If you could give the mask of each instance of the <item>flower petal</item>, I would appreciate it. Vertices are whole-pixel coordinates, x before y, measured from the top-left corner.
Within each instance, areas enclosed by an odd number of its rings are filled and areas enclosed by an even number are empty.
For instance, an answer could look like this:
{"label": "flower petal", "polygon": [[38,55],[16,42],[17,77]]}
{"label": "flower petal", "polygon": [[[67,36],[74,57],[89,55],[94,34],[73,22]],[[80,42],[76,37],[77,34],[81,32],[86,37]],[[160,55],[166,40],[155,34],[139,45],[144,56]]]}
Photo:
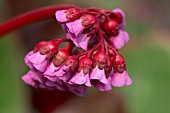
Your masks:
{"label": "flower petal", "polygon": [[108,84],[108,79],[107,81],[106,76],[103,68],[101,71],[98,67],[97,65],[92,71],[90,75],[90,79],[93,80],[98,80],[103,83],[106,84]]}
{"label": "flower petal", "polygon": [[35,53],[34,53],[29,56],[28,55],[28,59],[29,59],[31,63],[36,64],[40,64],[46,59],[46,55],[42,55],[38,52],[37,52]]}
{"label": "flower petal", "polygon": [[23,76],[22,75],[22,79],[25,83],[34,87],[36,87],[36,83],[32,78],[30,75],[30,70],[28,73]]}
{"label": "flower petal", "polygon": [[69,19],[66,18],[66,10],[59,10],[58,12],[57,10],[55,14],[57,21],[61,22],[65,22]]}
{"label": "flower petal", "polygon": [[121,48],[128,42],[129,38],[128,33],[124,31],[120,30],[118,35],[114,37],[113,35],[110,39],[115,47],[116,49],[120,49]]}
{"label": "flower petal", "polygon": [[128,85],[129,85],[133,82],[132,81],[129,77],[127,71],[122,72],[124,73],[118,73],[118,72],[113,75],[111,82],[113,86],[118,87],[122,87]]}
{"label": "flower petal", "polygon": [[86,83],[86,80],[85,75],[82,71],[80,72],[76,72],[76,74],[71,78],[72,79],[68,82],[72,84],[77,84],[81,85]]}
{"label": "flower petal", "polygon": [[53,62],[51,62],[50,65],[49,65],[44,73],[44,75],[49,76],[55,76],[54,72],[60,69],[62,67],[60,66],[58,67],[54,66]]}
{"label": "flower petal", "polygon": [[31,51],[25,56],[24,60],[27,66],[31,68],[32,70],[34,68],[32,64],[28,58],[29,56],[33,54],[33,51]]}
{"label": "flower petal", "polygon": [[33,65],[37,70],[41,72],[45,72],[49,63],[49,62],[50,61],[46,60],[40,64],[33,64]]}
{"label": "flower petal", "polygon": [[79,19],[73,22],[72,23],[71,25],[74,32],[75,36],[77,36],[81,33],[83,33],[81,32],[85,29],[84,28],[81,23],[82,21],[82,19]]}
{"label": "flower petal", "polygon": [[77,42],[79,46],[79,47],[85,50],[87,50],[89,39],[90,41],[91,36],[87,37],[87,34],[82,34],[77,38]]}

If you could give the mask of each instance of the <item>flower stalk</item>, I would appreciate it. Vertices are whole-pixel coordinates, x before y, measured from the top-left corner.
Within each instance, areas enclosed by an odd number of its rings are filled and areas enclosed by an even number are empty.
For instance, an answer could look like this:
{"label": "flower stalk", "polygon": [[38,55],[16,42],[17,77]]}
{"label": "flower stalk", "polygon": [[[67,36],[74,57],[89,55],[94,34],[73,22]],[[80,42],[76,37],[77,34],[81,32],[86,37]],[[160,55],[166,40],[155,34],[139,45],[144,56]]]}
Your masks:
{"label": "flower stalk", "polygon": [[41,21],[49,19],[54,18],[55,12],[58,10],[62,10],[74,7],[76,6],[70,5],[55,5],[53,6],[49,6],[42,8],[31,11],[23,14],[19,16],[13,18],[5,22],[0,24],[0,37],[1,37],[6,34],[17,29],[27,25],[35,23]]}

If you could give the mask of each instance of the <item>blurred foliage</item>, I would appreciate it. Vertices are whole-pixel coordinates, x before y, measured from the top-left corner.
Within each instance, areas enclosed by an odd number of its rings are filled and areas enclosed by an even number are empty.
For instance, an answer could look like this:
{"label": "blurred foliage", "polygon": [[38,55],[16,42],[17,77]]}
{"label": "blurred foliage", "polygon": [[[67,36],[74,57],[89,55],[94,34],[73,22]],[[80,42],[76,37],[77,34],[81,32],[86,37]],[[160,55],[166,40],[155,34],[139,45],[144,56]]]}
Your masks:
{"label": "blurred foliage", "polygon": [[[23,98],[23,91],[25,91],[22,86],[21,83],[21,79],[20,77],[23,72],[23,70],[25,70],[23,66],[23,56],[17,51],[16,47],[13,42],[8,38],[10,37],[4,37],[4,38],[0,40],[0,54],[1,52],[0,61],[0,76],[1,74],[0,81],[0,113],[22,113],[23,108],[24,104],[22,104]],[[22,56],[22,58],[20,57]]]}
{"label": "blurred foliage", "polygon": [[126,52],[124,55],[126,59],[127,65],[128,70],[130,75],[131,75],[134,82],[132,86],[123,88],[124,89],[116,89],[125,91],[127,95],[128,101],[127,105],[129,106],[132,111],[132,113],[169,113],[170,111],[170,103],[169,105],[170,99],[170,74],[169,70],[170,66],[170,52],[168,51],[164,48],[159,45],[153,44],[152,45],[148,45],[137,47]]}

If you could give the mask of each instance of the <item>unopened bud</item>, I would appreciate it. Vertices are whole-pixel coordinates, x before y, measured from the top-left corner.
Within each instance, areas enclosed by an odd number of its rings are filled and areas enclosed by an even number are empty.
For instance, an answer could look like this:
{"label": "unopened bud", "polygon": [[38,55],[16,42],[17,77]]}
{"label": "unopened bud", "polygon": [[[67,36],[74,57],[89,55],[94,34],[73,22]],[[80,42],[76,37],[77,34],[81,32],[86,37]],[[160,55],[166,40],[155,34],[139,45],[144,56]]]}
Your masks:
{"label": "unopened bud", "polygon": [[72,57],[70,57],[65,61],[65,65],[69,67],[70,71],[74,71],[77,67],[78,66],[78,62],[76,58]]}
{"label": "unopened bud", "polygon": [[120,53],[119,55],[115,55],[117,56],[113,59],[113,66],[116,72],[117,70],[119,73],[123,73],[124,71],[125,69],[126,71],[126,64],[124,59],[122,55],[121,57]]}
{"label": "unopened bud", "polygon": [[85,15],[84,15],[81,17],[82,21],[82,23],[81,21],[82,26],[86,27],[90,25],[94,25],[96,21],[95,17],[92,15],[87,14]]}
{"label": "unopened bud", "polygon": [[115,15],[113,18],[117,23],[121,24],[121,23],[123,19],[123,17],[121,13],[119,12],[115,12],[114,11]]}
{"label": "unopened bud", "polygon": [[69,55],[69,51],[66,49],[63,49],[59,50],[57,54],[55,56],[53,60],[54,65],[58,67],[59,66],[67,59]]}
{"label": "unopened bud", "polygon": [[67,10],[66,13],[66,18],[69,20],[74,20],[78,19],[81,15],[81,10],[77,8],[71,8]]}
{"label": "unopened bud", "polygon": [[79,63],[79,68],[83,70],[83,73],[87,74],[91,68],[92,66],[92,62],[91,58],[87,57],[83,57],[83,59],[82,57]]}
{"label": "unopened bud", "polygon": [[38,50],[43,46],[47,44],[47,42],[46,41],[42,41],[38,43],[35,47],[33,51],[34,52],[40,51]]}
{"label": "unopened bud", "polygon": [[44,41],[43,41],[39,43],[38,43],[33,51],[36,52],[38,52],[39,51],[41,55],[46,55],[47,60],[48,59],[52,57],[53,57],[53,56],[58,50],[58,41],[56,40],[52,40],[48,42]]}
{"label": "unopened bud", "polygon": [[119,25],[115,20],[111,19],[111,20],[105,22],[104,27],[105,30],[108,31],[114,32],[118,30],[119,29]]}
{"label": "unopened bud", "polygon": [[98,64],[99,69],[103,69],[106,65],[107,60],[107,56],[105,52],[103,51],[99,51],[95,53],[93,58],[96,63],[97,66]]}

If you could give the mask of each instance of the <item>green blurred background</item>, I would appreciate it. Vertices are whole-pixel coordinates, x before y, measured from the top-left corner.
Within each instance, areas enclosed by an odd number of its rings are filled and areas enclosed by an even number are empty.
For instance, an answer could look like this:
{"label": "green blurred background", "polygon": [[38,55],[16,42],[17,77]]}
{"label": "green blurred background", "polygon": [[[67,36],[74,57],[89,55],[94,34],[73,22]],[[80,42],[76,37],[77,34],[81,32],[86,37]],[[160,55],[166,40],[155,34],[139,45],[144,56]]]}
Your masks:
{"label": "green blurred background", "polygon": [[[36,8],[53,4],[74,4],[81,7],[99,7],[111,10],[118,7],[123,9],[125,11],[127,24],[126,29],[130,35],[130,41],[121,51],[125,58],[127,63],[127,69],[134,82],[132,86],[121,88],[115,88],[112,93],[104,94],[96,90],[90,92],[89,96],[83,98],[75,97],[60,107],[59,111],[62,113],[78,113],[75,109],[68,112],[61,110],[72,109],[68,106],[76,105],[76,109],[80,108],[83,109],[90,107],[93,109],[98,109],[95,104],[98,104],[95,99],[101,98],[107,101],[106,102],[102,101],[101,103],[107,103],[103,105],[104,113],[170,113],[170,36],[170,12],[170,1],[164,0],[93,0],[48,0],[37,1],[33,0],[28,1],[24,0],[0,0],[0,22],[2,22],[13,17],[14,16],[26,11]],[[60,31],[53,29],[62,29],[57,24],[53,24],[53,21],[47,21],[46,23],[42,22],[29,26],[5,36],[0,41],[0,109],[0,113],[38,113],[38,111],[32,111],[32,106],[30,100],[31,96],[30,87],[26,86],[21,80],[21,76],[26,73],[28,69],[23,60],[25,54],[32,49],[39,40],[54,38],[54,34],[61,35]],[[120,104],[122,106],[119,101],[124,104],[122,110],[115,112],[109,108],[110,105],[112,109],[116,109],[116,104]],[[114,104],[110,104],[110,102],[115,100]],[[95,113],[103,112],[94,110]],[[91,95],[98,95],[97,97]],[[40,26],[43,29],[39,29]]]}

